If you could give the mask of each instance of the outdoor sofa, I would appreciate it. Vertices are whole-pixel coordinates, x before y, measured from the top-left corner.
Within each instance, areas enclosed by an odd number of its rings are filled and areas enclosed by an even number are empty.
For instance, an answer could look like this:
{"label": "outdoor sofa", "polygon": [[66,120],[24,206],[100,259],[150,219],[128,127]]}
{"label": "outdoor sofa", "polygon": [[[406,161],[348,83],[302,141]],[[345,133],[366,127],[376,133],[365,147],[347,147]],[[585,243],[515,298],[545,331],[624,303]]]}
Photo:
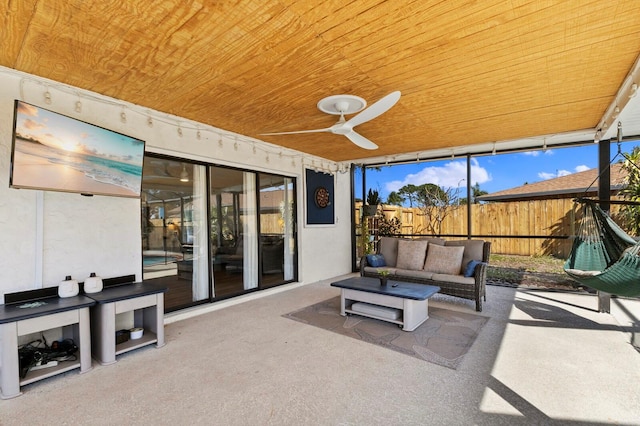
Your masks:
{"label": "outdoor sofa", "polygon": [[363,256],[360,263],[360,275],[366,277],[380,277],[380,270],[388,271],[387,279],[438,286],[441,288],[440,293],[476,301],[476,311],[482,311],[482,299],[486,300],[486,277],[490,251],[490,242],[469,239],[463,240],[446,240],[438,238],[433,238],[412,240],[393,237],[381,237],[378,246],[378,254]]}

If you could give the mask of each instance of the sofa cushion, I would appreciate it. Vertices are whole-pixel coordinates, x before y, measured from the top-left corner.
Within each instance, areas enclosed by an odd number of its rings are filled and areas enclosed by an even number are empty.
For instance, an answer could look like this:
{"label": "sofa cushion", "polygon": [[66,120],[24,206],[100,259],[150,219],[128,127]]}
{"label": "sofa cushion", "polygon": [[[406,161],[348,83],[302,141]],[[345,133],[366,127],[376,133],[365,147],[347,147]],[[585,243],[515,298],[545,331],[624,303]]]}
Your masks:
{"label": "sofa cushion", "polygon": [[379,254],[370,254],[366,256],[367,260],[367,262],[370,266],[377,267],[381,267],[386,266],[386,264],[384,256]]}
{"label": "sofa cushion", "polygon": [[425,240],[398,240],[398,252],[396,264],[397,268],[401,269],[418,270],[422,270],[423,268],[428,242]]}
{"label": "sofa cushion", "polygon": [[428,280],[432,278],[433,274],[434,273],[423,270],[396,269],[392,274],[396,276],[400,280],[403,278],[412,278],[424,280]]}
{"label": "sofa cushion", "polygon": [[399,238],[389,237],[381,237],[379,243],[379,254],[383,255],[386,265],[392,267],[396,266],[398,250],[398,244]]}
{"label": "sofa cushion", "polygon": [[446,241],[445,246],[464,246],[464,256],[463,256],[460,274],[464,274],[464,269],[470,260],[476,260],[483,261],[484,240],[453,240],[451,241]]}
{"label": "sofa cushion", "polygon": [[470,277],[474,276],[476,266],[481,263],[483,263],[477,260],[470,260],[466,265],[464,269],[464,274],[462,274],[466,277]]}
{"label": "sofa cushion", "polygon": [[452,246],[451,247],[434,244],[430,244],[427,253],[426,260],[423,268],[424,270],[438,274],[460,275],[462,261],[465,248]]}
{"label": "sofa cushion", "polygon": [[472,277],[465,277],[461,275],[439,274],[433,274],[431,278],[433,281],[440,282],[446,282],[460,284],[466,284],[472,287],[475,285],[475,279]]}

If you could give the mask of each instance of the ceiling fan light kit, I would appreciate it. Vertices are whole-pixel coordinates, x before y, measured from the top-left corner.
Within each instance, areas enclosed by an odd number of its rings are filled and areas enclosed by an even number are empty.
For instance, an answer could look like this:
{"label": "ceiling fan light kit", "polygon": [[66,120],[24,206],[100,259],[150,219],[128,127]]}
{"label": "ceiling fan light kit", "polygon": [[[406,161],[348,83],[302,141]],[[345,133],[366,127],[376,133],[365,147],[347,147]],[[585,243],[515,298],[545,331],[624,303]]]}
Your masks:
{"label": "ceiling fan light kit", "polygon": [[[363,110],[366,106],[366,101],[359,97],[351,95],[335,95],[324,98],[318,102],[317,107],[323,112],[334,115],[340,115],[339,121],[329,128],[308,130],[272,133],[264,133],[261,135],[275,135],[296,134],[328,132],[343,135],[356,145],[364,149],[373,150],[378,149],[377,145],[363,136],[353,130],[354,127],[371,120],[386,112],[397,103],[401,95],[400,91],[394,91],[379,100],[367,108]],[[355,116],[348,120],[345,120],[344,115],[353,113],[361,111]]]}
{"label": "ceiling fan light kit", "polygon": [[337,115],[347,115],[356,113],[364,109],[367,104],[363,98],[352,95],[333,95],[322,99],[317,103],[317,107],[319,110],[328,114]]}

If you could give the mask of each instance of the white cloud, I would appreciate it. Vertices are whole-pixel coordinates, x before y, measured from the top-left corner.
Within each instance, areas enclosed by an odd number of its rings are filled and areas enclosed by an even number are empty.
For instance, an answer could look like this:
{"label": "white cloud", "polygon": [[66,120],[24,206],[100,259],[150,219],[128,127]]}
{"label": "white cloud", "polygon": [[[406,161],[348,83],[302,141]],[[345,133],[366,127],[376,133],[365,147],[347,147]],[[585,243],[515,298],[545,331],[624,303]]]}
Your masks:
{"label": "white cloud", "polygon": [[530,156],[533,157],[537,157],[542,153],[545,155],[553,155],[554,153],[552,149],[546,149],[546,150],[539,151],[541,150],[529,151],[523,152],[522,155]]}
{"label": "white cloud", "polygon": [[545,172],[539,172],[537,176],[543,180],[545,180],[552,179],[558,177],[554,174]]}
{"label": "white cloud", "polygon": [[579,165],[574,168],[574,172],[562,169],[556,171],[556,173],[540,172],[538,173],[538,177],[542,179],[542,180],[546,180],[555,178],[565,176],[572,174],[576,172],[580,172],[585,171],[591,169],[585,165]]}
{"label": "white cloud", "polygon": [[[440,166],[427,166],[417,173],[407,175],[401,180],[394,180],[385,184],[385,188],[388,192],[397,191],[404,186],[409,184],[420,185],[427,183],[432,183],[444,188],[455,188],[459,186],[466,186],[466,178],[467,172],[466,161],[452,161]],[[472,186],[476,183],[481,184],[492,180],[487,170],[479,166],[478,160],[471,158],[471,168]]]}

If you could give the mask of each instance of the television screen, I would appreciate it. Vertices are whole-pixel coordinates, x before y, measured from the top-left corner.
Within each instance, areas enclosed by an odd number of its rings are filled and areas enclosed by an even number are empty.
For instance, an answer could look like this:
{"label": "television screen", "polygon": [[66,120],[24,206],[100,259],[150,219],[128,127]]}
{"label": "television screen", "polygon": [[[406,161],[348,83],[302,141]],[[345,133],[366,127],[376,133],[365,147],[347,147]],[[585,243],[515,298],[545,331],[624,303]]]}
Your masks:
{"label": "television screen", "polygon": [[142,170],[145,143],[141,140],[77,120],[16,99],[14,123],[10,183],[10,187],[81,193],[85,194],[130,197],[140,197]]}

